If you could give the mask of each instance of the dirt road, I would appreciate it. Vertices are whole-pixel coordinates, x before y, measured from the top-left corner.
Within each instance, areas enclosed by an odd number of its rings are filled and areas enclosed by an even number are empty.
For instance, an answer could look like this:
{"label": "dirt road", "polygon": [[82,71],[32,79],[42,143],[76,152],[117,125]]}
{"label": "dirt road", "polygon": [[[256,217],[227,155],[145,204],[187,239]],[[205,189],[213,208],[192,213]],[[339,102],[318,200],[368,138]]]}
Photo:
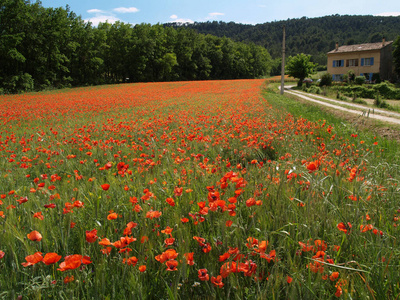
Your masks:
{"label": "dirt road", "polygon": [[316,103],[320,105],[324,106],[338,110],[348,113],[355,114],[359,116],[364,116],[367,118],[379,120],[383,122],[386,122],[400,125],[400,113],[387,111],[380,109],[376,109],[368,108],[364,106],[352,103],[345,102],[336,100],[321,96],[290,89],[294,86],[285,86],[285,93],[291,94],[304,100]]}

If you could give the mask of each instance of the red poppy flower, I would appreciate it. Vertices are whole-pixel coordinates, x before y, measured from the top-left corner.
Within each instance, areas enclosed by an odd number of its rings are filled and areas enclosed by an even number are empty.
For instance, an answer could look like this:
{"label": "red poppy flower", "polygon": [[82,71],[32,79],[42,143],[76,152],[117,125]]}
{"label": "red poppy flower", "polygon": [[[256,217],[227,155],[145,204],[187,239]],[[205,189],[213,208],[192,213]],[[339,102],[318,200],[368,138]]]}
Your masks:
{"label": "red poppy flower", "polygon": [[146,265],[140,265],[142,266],[138,266],[140,267],[138,268],[140,272],[145,272],[146,270]]}
{"label": "red poppy flower", "polygon": [[203,281],[208,281],[209,279],[209,274],[206,272],[208,272],[207,269],[199,269],[198,272],[198,278]]}
{"label": "red poppy flower", "polygon": [[53,264],[57,262],[61,259],[61,255],[59,255],[56,253],[46,253],[46,254],[43,259],[43,262],[47,265]]}
{"label": "red poppy flower", "polygon": [[26,262],[20,264],[25,267],[31,266],[43,260],[42,252],[37,252],[32,255],[25,257]]}
{"label": "red poppy flower", "polygon": [[167,267],[167,271],[177,271],[178,262],[175,260],[169,260],[165,263]]}
{"label": "red poppy flower", "polygon": [[104,238],[98,243],[103,246],[107,246],[111,244],[110,240],[108,238]]}
{"label": "red poppy flower", "polygon": [[72,275],[70,276],[66,276],[63,281],[65,285],[66,284],[70,282],[74,281],[74,276]]}
{"label": "red poppy flower", "polygon": [[82,263],[82,255],[74,254],[76,255],[70,255],[66,257],[65,256],[64,262],[62,262],[57,270],[64,272],[63,271],[79,268]]}
{"label": "red poppy flower", "polygon": [[170,206],[175,206],[175,203],[173,198],[167,198],[166,201]]}
{"label": "red poppy flower", "polygon": [[110,187],[110,185],[108,184],[102,184],[101,187],[104,191],[107,191]]}
{"label": "red poppy flower", "polygon": [[30,239],[32,241],[36,241],[38,242],[42,240],[42,235],[37,231],[35,230],[33,231],[27,235],[28,239]]}
{"label": "red poppy flower", "polygon": [[44,219],[44,215],[43,217],[42,212],[36,212],[35,214],[34,212],[33,218],[38,218],[36,219],[43,220]]}
{"label": "red poppy flower", "polygon": [[86,231],[86,240],[87,242],[92,243],[96,241],[98,237],[97,234],[97,229],[94,229],[90,231]]}
{"label": "red poppy flower", "polygon": [[339,272],[333,272],[329,277],[331,281],[336,281],[339,276]]}
{"label": "red poppy flower", "polygon": [[118,218],[118,217],[117,213],[113,212],[114,213],[110,213],[107,217],[107,220],[114,220]]}
{"label": "red poppy flower", "polygon": [[222,281],[222,277],[223,276],[219,275],[216,277],[211,277],[211,282],[216,286],[220,288],[221,288],[225,285],[224,284]]}
{"label": "red poppy flower", "polygon": [[0,259],[1,259],[5,256],[5,252],[1,250],[0,251]]}
{"label": "red poppy flower", "polygon": [[133,256],[127,259],[124,258],[123,261],[123,263],[128,265],[135,266],[137,264],[138,260],[139,259],[134,256]]}
{"label": "red poppy flower", "polygon": [[352,226],[351,223],[347,222],[349,223],[346,224],[342,222],[338,224],[337,227],[339,230],[344,232],[345,233],[350,233],[350,230]]}
{"label": "red poppy flower", "polygon": [[190,265],[194,265],[194,260],[193,256],[194,252],[189,252],[191,253],[185,253],[184,255],[187,261],[187,264]]}
{"label": "red poppy flower", "polygon": [[170,246],[174,244],[175,240],[176,239],[171,237],[166,239],[165,238],[164,244],[165,242],[165,246]]}

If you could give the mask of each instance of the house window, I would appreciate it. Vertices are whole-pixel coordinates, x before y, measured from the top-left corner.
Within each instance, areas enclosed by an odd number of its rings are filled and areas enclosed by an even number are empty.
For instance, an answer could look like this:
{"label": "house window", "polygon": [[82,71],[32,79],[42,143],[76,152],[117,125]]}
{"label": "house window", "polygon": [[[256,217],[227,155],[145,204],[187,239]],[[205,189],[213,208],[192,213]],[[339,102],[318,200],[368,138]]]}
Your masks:
{"label": "house window", "polygon": [[350,59],[346,60],[346,67],[357,67],[358,65],[358,59]]}
{"label": "house window", "polygon": [[372,57],[368,58],[362,58],[361,61],[361,66],[373,66],[374,64],[374,58]]}
{"label": "house window", "polygon": [[333,60],[333,67],[344,67],[344,60]]}

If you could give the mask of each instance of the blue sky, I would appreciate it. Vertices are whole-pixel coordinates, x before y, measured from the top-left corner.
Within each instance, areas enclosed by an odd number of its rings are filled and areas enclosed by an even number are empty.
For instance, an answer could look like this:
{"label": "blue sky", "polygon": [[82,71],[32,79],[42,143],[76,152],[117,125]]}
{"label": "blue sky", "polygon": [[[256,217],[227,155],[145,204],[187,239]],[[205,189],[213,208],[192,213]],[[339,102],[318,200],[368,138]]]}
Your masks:
{"label": "blue sky", "polygon": [[107,20],[112,23],[118,20],[132,24],[147,23],[154,24],[174,21],[185,22],[223,21],[227,22],[232,21],[245,24],[252,24],[306,17],[310,18],[335,14],[360,15],[391,15],[400,16],[400,0],[313,0],[309,1],[287,0],[196,0],[98,0],[94,1],[84,0],[42,0],[42,6],[47,7],[64,7],[69,4],[71,10],[87,21],[91,21],[94,25]]}

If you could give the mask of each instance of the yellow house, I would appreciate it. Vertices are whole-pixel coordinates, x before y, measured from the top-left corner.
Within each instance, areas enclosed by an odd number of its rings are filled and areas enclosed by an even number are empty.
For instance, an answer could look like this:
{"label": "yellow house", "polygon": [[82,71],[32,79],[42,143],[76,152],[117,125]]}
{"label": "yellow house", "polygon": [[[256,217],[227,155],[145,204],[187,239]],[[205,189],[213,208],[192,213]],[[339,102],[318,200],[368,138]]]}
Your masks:
{"label": "yellow house", "polygon": [[390,80],[392,77],[392,72],[393,68],[392,63],[392,45],[393,41],[386,42],[384,38],[383,41],[378,43],[369,43],[354,45],[349,45],[339,46],[336,42],[336,48],[333,50],[327,53],[328,62],[327,63],[327,70],[332,76],[334,81],[340,81],[343,75],[347,73],[350,70],[354,71],[355,76],[365,76],[368,81],[374,81],[378,76],[382,80]]}

